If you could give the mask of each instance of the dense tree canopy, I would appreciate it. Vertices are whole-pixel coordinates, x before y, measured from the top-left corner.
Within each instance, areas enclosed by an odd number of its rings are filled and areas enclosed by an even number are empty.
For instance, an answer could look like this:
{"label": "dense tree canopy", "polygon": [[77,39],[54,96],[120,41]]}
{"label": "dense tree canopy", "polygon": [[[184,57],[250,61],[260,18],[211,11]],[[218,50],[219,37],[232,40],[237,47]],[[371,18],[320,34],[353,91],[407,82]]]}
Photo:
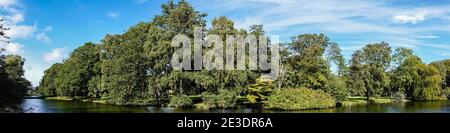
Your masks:
{"label": "dense tree canopy", "polygon": [[348,82],[352,90],[352,95],[365,95],[369,100],[369,97],[380,97],[383,93],[389,89],[390,80],[387,72],[391,62],[391,50],[390,46],[386,43],[382,42],[382,43],[373,44],[369,44],[365,46],[362,50],[357,50],[352,56],[349,73],[349,78]]}
{"label": "dense tree canopy", "polygon": [[[224,16],[212,19],[211,26],[207,28],[206,14],[198,12],[186,1],[182,0],[176,3],[172,1],[162,5],[162,13],[147,22],[141,22],[130,28],[123,34],[107,35],[99,44],[87,43],[73,51],[68,59],[61,63],[55,64],[45,72],[37,90],[44,96],[55,96],[84,97],[99,100],[105,100],[109,103],[125,105],[167,105],[175,107],[185,107],[198,106],[206,108],[232,108],[240,104],[257,104],[266,103],[269,99],[271,104],[265,104],[273,106],[284,99],[284,95],[288,95],[295,100],[299,98],[288,93],[297,93],[305,92],[309,94],[301,97],[302,102],[312,98],[312,101],[319,102],[306,105],[316,108],[334,106],[336,102],[343,102],[350,96],[363,96],[368,99],[372,97],[390,97],[398,93],[405,94],[408,99],[415,100],[438,100],[447,98],[443,94],[443,87],[449,87],[450,61],[441,61],[426,65],[411,49],[399,48],[392,54],[391,47],[385,42],[369,44],[353,53],[349,61],[345,61],[338,44],[323,34],[304,34],[293,37],[291,42],[282,44],[282,53],[281,76],[275,80],[263,80],[267,72],[260,69],[230,70],[216,70],[196,69],[176,70],[171,64],[172,56],[179,48],[171,46],[172,38],[180,33],[190,38],[191,44],[198,41],[205,41],[207,35],[216,35],[222,38],[223,43],[218,43],[215,47],[223,47],[223,56],[214,56],[210,60],[224,62],[224,68],[234,67],[240,63],[249,68],[249,44],[227,43],[226,36],[233,36],[246,35],[267,36],[262,25],[251,25],[248,30],[235,28],[233,21]],[[19,82],[23,74],[23,59],[16,56],[10,56],[8,61],[5,56],[2,61],[0,73],[3,79],[13,79]],[[202,32],[199,40],[194,39],[195,34],[195,27],[200,27]],[[208,54],[212,47],[201,46],[202,55]],[[314,99],[315,95],[326,98],[326,104],[319,100]],[[245,55],[239,55],[236,49],[245,49]],[[245,62],[238,62],[238,58],[245,58]],[[297,105],[304,105],[296,101],[292,101]],[[262,43],[261,38],[257,38],[258,43]],[[192,59],[197,55],[192,54]]]}

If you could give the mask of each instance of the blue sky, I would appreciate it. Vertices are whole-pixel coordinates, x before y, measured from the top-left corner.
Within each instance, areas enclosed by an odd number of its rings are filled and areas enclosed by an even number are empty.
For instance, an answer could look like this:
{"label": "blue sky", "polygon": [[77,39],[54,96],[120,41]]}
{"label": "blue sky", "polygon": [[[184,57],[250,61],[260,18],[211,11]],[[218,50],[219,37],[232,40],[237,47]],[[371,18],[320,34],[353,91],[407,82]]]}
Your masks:
{"label": "blue sky", "polygon": [[[324,33],[341,46],[344,54],[348,59],[352,52],[369,43],[374,43],[384,41],[390,43],[393,48],[400,47],[412,48],[427,63],[438,60],[450,58],[450,1],[442,0],[369,0],[365,1],[357,0],[250,0],[188,0],[198,11],[208,13],[207,19],[209,23],[214,17],[226,16],[235,21],[235,27],[247,29],[251,24],[264,24],[267,34],[272,35],[280,35],[282,42],[288,41],[293,36],[306,33]],[[148,21],[161,12],[160,6],[168,0],[36,0],[0,0],[0,16],[4,17],[11,30],[6,33],[13,38],[11,44],[0,44],[0,46],[6,48],[8,53],[21,55],[26,58],[25,68],[26,72],[25,76],[36,86],[43,75],[43,71],[56,62],[62,62],[74,48],[80,46],[85,42],[98,42],[107,34],[115,34],[124,32],[129,27],[141,21]]]}

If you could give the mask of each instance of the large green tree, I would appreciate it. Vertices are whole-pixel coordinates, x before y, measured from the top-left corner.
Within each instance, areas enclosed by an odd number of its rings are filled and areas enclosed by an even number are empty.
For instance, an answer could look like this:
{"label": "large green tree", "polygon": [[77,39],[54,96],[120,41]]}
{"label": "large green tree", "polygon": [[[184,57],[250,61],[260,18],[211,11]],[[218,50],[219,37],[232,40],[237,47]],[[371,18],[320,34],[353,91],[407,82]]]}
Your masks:
{"label": "large green tree", "polygon": [[28,90],[31,89],[31,83],[24,78],[24,71],[23,67],[25,60],[21,57],[17,55],[6,55],[8,56],[1,55],[0,51],[0,85],[1,83],[0,90],[0,112],[13,112],[20,111],[20,108],[18,106],[24,97],[25,97]]}
{"label": "large green tree", "polygon": [[389,81],[390,83],[389,75],[387,71],[390,66],[391,60],[391,48],[388,43],[382,42],[383,43],[370,44],[366,45],[362,50],[357,50],[353,55],[351,61],[349,75],[348,79],[351,88],[354,95],[359,95],[363,94],[368,100],[370,96],[371,97],[377,97],[381,96],[386,89],[389,89]]}
{"label": "large green tree", "polygon": [[82,96],[84,97],[88,95],[88,82],[95,76],[100,74],[96,71],[97,63],[99,63],[99,52],[98,48],[95,44],[91,43],[85,43],[84,45],[76,49],[71,53],[69,58],[65,60],[59,71],[56,76],[56,79],[54,80],[56,88],[56,94],[59,96],[72,96],[70,97],[78,96]]}
{"label": "large green tree", "polygon": [[63,65],[62,63],[55,63],[48,69],[44,71],[44,75],[40,82],[39,87],[37,87],[37,91],[43,96],[55,96],[57,95],[56,92],[55,80],[57,76],[60,72]]}
{"label": "large green tree", "polygon": [[330,42],[329,38],[322,34],[304,34],[293,38],[291,43],[289,43],[291,53],[287,56],[289,56],[283,64],[287,67],[286,76],[286,81],[283,86],[292,87],[305,87],[313,89],[321,89],[325,88],[327,81],[327,77],[330,73],[329,65],[324,57],[325,49],[329,46]]}

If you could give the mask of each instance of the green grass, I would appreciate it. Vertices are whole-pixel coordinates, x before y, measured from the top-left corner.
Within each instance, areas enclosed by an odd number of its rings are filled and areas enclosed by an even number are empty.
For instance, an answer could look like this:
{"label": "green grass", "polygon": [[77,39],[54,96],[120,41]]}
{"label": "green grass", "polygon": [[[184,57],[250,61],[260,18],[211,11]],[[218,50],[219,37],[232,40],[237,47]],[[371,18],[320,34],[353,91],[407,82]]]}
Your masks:
{"label": "green grass", "polygon": [[66,101],[73,101],[74,99],[70,97],[62,96],[58,96],[56,97],[47,97],[44,99],[51,100]]}
{"label": "green grass", "polygon": [[107,101],[108,100],[94,100],[91,102],[95,103],[104,104],[108,104]]}
{"label": "green grass", "polygon": [[369,101],[372,103],[376,103],[380,104],[387,103],[392,103],[394,100],[390,98],[385,97],[381,97],[379,98],[369,98]]}

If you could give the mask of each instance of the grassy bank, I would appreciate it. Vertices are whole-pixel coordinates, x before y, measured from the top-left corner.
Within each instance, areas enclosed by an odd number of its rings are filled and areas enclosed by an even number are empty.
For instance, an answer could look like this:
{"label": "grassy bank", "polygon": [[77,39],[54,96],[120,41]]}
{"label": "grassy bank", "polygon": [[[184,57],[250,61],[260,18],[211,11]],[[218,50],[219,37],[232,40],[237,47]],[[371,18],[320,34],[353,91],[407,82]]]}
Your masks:
{"label": "grassy bank", "polygon": [[95,100],[84,97],[75,97],[61,96],[58,96],[54,97],[45,97],[46,100],[50,100],[63,101],[78,101],[89,102],[103,104],[108,104],[107,100],[103,100],[99,99]]}
{"label": "grassy bank", "polygon": [[74,98],[62,96],[58,96],[56,97],[45,97],[45,99],[50,100],[65,101],[73,101],[74,99]]}

